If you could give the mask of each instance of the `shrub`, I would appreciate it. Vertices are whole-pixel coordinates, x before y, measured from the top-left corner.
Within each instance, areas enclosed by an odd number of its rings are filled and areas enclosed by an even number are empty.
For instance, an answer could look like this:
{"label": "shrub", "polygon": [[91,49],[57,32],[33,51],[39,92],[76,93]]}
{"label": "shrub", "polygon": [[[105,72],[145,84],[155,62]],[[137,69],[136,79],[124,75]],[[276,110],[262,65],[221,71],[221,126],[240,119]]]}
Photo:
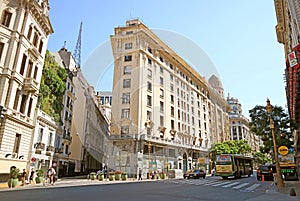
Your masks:
{"label": "shrub", "polygon": [[15,167],[12,167],[10,171],[10,178],[15,179],[17,179],[19,176],[19,169]]}

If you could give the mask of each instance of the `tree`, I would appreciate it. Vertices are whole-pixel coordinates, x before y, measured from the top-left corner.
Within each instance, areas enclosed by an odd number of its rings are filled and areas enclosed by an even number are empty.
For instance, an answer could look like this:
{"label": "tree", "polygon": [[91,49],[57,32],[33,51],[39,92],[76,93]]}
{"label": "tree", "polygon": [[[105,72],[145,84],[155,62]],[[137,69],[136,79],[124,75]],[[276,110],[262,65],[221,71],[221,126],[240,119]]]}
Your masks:
{"label": "tree", "polygon": [[269,153],[273,152],[273,148],[272,133],[270,127],[270,115],[274,122],[274,132],[276,140],[277,147],[282,146],[292,147],[293,143],[293,131],[295,128],[295,124],[290,119],[288,114],[284,111],[282,107],[278,106],[274,106],[272,110],[271,114],[268,113],[265,106],[261,106],[257,105],[253,109],[249,110],[250,116],[250,124],[249,124],[251,132],[261,137],[263,141],[264,146],[260,148],[262,153]]}
{"label": "tree", "polygon": [[268,157],[267,157],[266,153],[264,153],[257,151],[259,152],[255,152],[253,155],[255,163],[260,164],[258,165],[263,165],[268,163],[272,163],[272,159],[271,159]]}
{"label": "tree", "polygon": [[47,49],[45,57],[44,66],[42,74],[38,100],[38,107],[49,115],[53,117],[56,122],[61,122],[61,118],[60,114],[63,108],[63,96],[66,89],[65,83],[67,78],[66,70],[57,63],[54,58]]}

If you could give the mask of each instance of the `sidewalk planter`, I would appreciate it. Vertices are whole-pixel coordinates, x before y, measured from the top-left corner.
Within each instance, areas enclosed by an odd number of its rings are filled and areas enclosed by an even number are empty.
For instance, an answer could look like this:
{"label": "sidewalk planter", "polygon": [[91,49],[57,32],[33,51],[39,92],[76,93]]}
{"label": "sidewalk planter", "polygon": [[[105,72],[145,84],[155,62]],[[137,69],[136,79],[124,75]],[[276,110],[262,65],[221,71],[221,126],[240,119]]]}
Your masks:
{"label": "sidewalk planter", "polygon": [[45,171],[44,169],[41,169],[37,170],[37,178],[36,176],[35,180],[37,184],[39,183],[42,183],[43,180],[43,176]]}
{"label": "sidewalk planter", "polygon": [[115,173],[115,180],[120,180],[121,178],[121,174],[122,172],[118,170],[116,171],[115,171],[114,175]]}
{"label": "sidewalk planter", "polygon": [[89,177],[91,180],[95,180],[96,178],[96,173],[95,172],[91,172],[89,175]]}
{"label": "sidewalk planter", "polygon": [[108,179],[109,177],[109,181],[113,181],[115,178],[115,174],[112,172],[110,172],[109,175]]}
{"label": "sidewalk planter", "polygon": [[98,179],[99,181],[103,181],[104,179],[104,174],[102,173],[98,175]]}
{"label": "sidewalk planter", "polygon": [[166,173],[160,173],[160,178],[162,179],[166,179]]}
{"label": "sidewalk planter", "polygon": [[13,165],[10,169],[10,173],[9,175],[10,179],[8,181],[8,187],[11,188],[16,187],[18,185],[19,179],[18,180],[19,174],[19,169],[18,169],[14,166]]}
{"label": "sidewalk planter", "polygon": [[121,174],[121,178],[123,181],[127,180],[127,174],[128,173],[124,172]]}

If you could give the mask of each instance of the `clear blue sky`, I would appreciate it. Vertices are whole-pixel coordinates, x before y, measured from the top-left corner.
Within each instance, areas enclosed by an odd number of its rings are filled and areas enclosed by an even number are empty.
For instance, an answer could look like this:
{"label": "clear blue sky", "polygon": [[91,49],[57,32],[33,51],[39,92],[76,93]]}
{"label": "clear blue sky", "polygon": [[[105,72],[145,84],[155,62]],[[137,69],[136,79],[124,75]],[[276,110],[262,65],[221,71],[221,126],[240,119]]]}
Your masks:
{"label": "clear blue sky", "polygon": [[[209,1],[201,0],[167,0],[163,1],[159,0],[144,1],[140,0],[58,0],[50,0],[50,17],[54,31],[49,40],[48,47],[49,51],[58,51],[66,40],[66,47],[69,51],[74,52],[79,30],[80,22],[83,21],[81,56],[81,61],[83,65],[91,53],[98,47],[109,40],[110,35],[114,34],[114,28],[118,26],[124,26],[126,21],[131,18],[140,18],[150,29],[162,29],[172,31],[182,35],[191,40],[204,50],[214,64],[220,76],[227,97],[228,93],[239,100],[243,107],[243,114],[248,117],[248,110],[257,105],[265,105],[268,97],[274,105],[286,107],[285,85],[283,77],[285,66],[283,46],[277,42],[275,27],[277,22],[273,1],[263,0],[213,0]],[[102,84],[101,90],[112,88]]]}

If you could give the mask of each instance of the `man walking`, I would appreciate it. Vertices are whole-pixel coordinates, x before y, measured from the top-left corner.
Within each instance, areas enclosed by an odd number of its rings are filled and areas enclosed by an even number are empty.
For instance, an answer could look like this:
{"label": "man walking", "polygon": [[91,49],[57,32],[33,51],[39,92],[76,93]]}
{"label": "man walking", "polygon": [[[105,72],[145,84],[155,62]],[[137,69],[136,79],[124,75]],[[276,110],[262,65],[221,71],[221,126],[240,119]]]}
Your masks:
{"label": "man walking", "polygon": [[139,168],[139,176],[138,181],[141,180],[142,180],[142,170],[143,169]]}

